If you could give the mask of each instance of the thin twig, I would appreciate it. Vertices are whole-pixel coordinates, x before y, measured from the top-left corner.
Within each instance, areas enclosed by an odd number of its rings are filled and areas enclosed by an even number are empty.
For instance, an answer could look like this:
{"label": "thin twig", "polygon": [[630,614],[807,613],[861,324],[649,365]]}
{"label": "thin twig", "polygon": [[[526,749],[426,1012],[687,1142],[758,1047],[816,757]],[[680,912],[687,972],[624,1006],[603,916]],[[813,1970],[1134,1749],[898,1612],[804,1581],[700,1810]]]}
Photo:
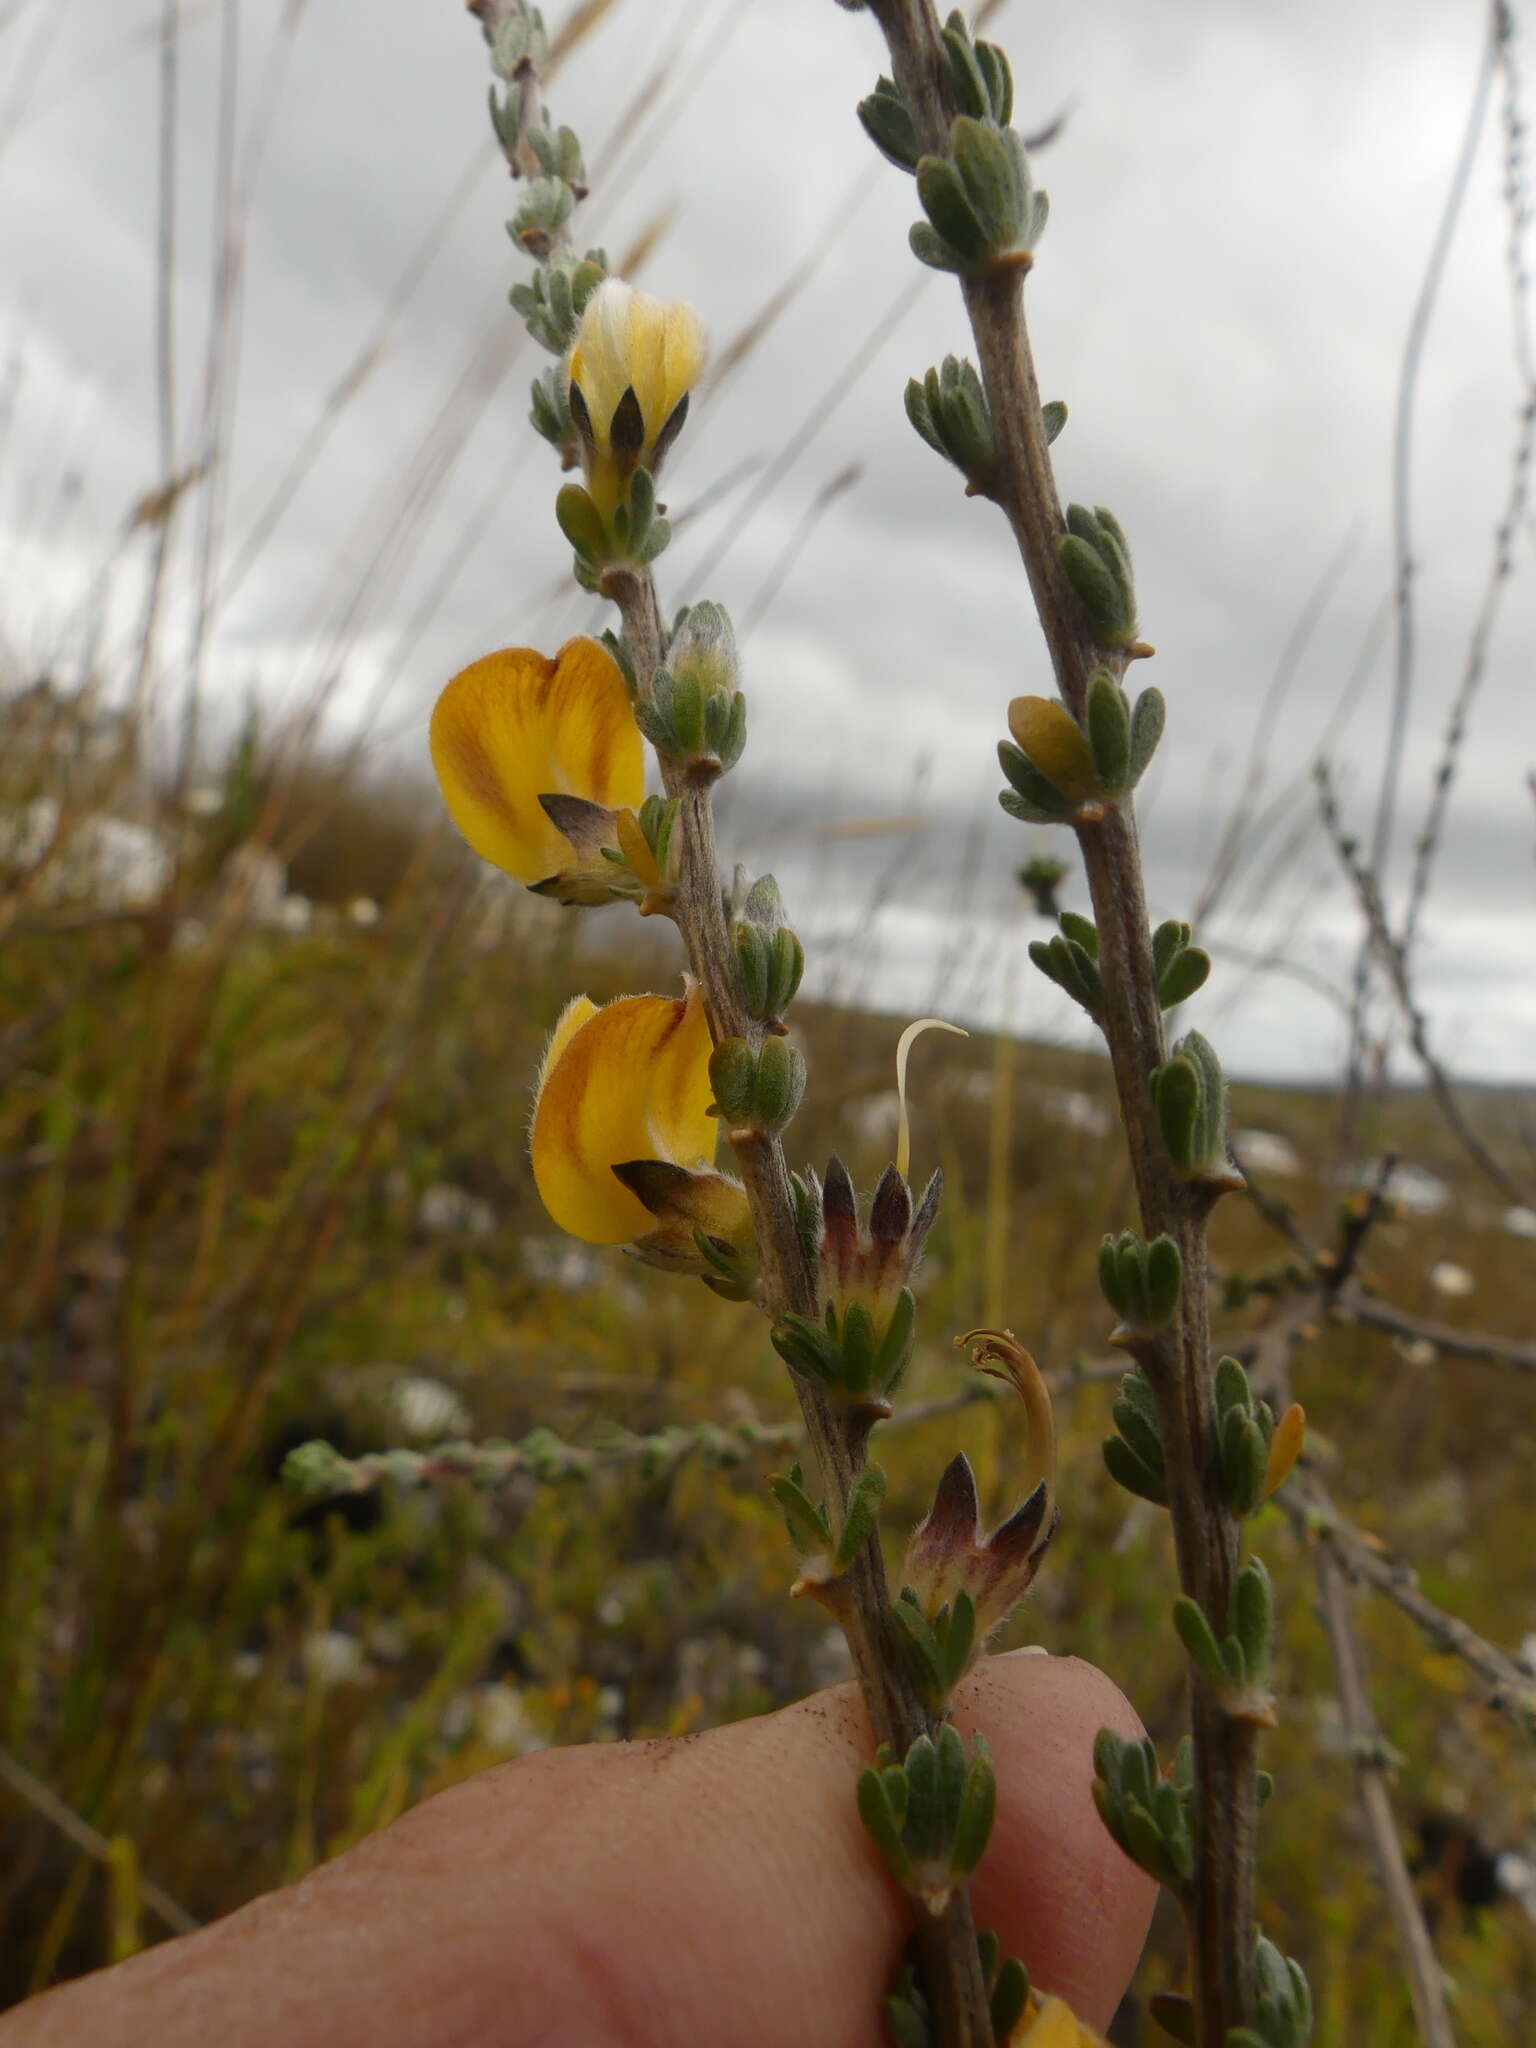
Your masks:
{"label": "thin twig", "polygon": [[243,240],[235,182],[237,114],[239,102],[240,0],[222,0],[213,215],[212,281],[205,356],[198,457],[204,478],[192,579],[193,597],[192,630],[187,654],[181,742],[174,788],[179,798],[194,773],[199,734],[204,663],[213,616],[214,579],[227,495],[228,460],[227,433],[231,416],[230,396],[236,375]]}
{"label": "thin twig", "polygon": [[[1363,1653],[1350,1611],[1347,1570],[1335,1534],[1344,1527],[1319,1480],[1302,1473],[1280,1492],[1277,1499],[1298,1528],[1315,1536],[1312,1563],[1364,1820],[1404,1963],[1421,2039],[1430,2048],[1456,2048],[1446,2006],[1443,1976],[1412,1885],[1390,1800],[1388,1754],[1377,1731],[1364,1680]],[[1289,1402],[1291,1355],[1349,1283],[1369,1237],[1384,1212],[1393,1162],[1385,1161],[1370,1195],[1346,1215],[1338,1253],[1313,1256],[1315,1283],[1276,1318],[1261,1340],[1267,1382],[1277,1400]]]}
{"label": "thin twig", "polygon": [[[1456,1655],[1488,1686],[1488,1705],[1523,1733],[1536,1736],[1536,1681],[1468,1624],[1428,1599],[1418,1588],[1412,1568],[1355,1527],[1340,1513],[1317,1474],[1303,1471],[1277,1494],[1276,1500],[1302,1534],[1331,1545],[1343,1569],[1372,1586],[1413,1618],[1435,1645]],[[1354,1277],[1367,1239],[1384,1210],[1391,1163],[1386,1161],[1372,1194],[1347,1215],[1338,1251],[1325,1256],[1310,1244],[1287,1212],[1262,1211],[1305,1257],[1315,1273],[1311,1286],[1293,1293],[1254,1340],[1251,1377],[1275,1402],[1289,1402],[1291,1361],[1302,1343],[1311,1340],[1331,1314],[1364,1320]],[[1503,1340],[1491,1339],[1489,1347],[1507,1351]],[[1395,1322],[1412,1323],[1379,1305]]]}
{"label": "thin twig", "polygon": [[1328,764],[1319,761],[1316,772],[1320,812],[1328,838],[1353,887],[1367,922],[1367,941],[1384,965],[1398,1008],[1407,1027],[1410,1044],[1445,1119],[1469,1160],[1509,1202],[1520,1206],[1529,1202],[1532,1194],[1514,1179],[1471,1127],[1450,1076],[1429,1045],[1427,1018],[1414,995],[1402,946],[1390,929],[1380,890],[1379,875],[1364,864],[1356,844],[1343,829]]}
{"label": "thin twig", "polygon": [[1362,1649],[1351,1617],[1348,1583],[1327,1544],[1320,1543],[1314,1555],[1319,1600],[1330,1647],[1343,1726],[1349,1742],[1358,1795],[1378,1872],[1403,1958],[1420,2039],[1429,2048],[1455,2048],[1456,2038],[1447,2009],[1445,1981],[1409,1873],[1390,1798],[1390,1756],[1375,1724],[1364,1678]]}
{"label": "thin twig", "polygon": [[1536,1374],[1536,1345],[1484,1332],[1468,1331],[1406,1314],[1388,1302],[1354,1288],[1345,1291],[1335,1305],[1336,1317],[1390,1333],[1410,1343],[1426,1343],[1445,1356],[1482,1361]]}
{"label": "thin twig", "polygon": [[[100,1863],[110,1864],[117,1859],[113,1843],[65,1802],[8,1750],[0,1747],[0,1777],[16,1796],[26,1802],[76,1847]],[[140,1873],[136,1884],[141,1901],[174,1936],[195,1932],[201,1924],[155,1881]]]}
{"label": "thin twig", "polygon": [[1516,535],[1525,520],[1533,455],[1536,451],[1536,369],[1529,324],[1529,278],[1523,249],[1531,215],[1525,193],[1525,126],[1521,110],[1519,73],[1514,49],[1512,20],[1507,6],[1497,5],[1497,63],[1503,82],[1502,124],[1505,138],[1503,193],[1507,215],[1506,253],[1515,358],[1523,392],[1504,507],[1494,534],[1490,568],[1465,658],[1460,682],[1449,714],[1425,820],[1418,842],[1401,942],[1405,960],[1410,958],[1443,834],[1447,809],[1474,701],[1485,674],[1489,646],[1504,592],[1513,572]]}
{"label": "thin twig", "polygon": [[1412,534],[1412,439],[1418,380],[1429,328],[1452,243],[1467,192],[1489,100],[1502,31],[1503,0],[1491,0],[1472,99],[1458,153],[1404,346],[1394,418],[1392,473],[1396,621],[1393,700],[1372,836],[1370,867],[1383,877],[1389,863],[1396,801],[1414,681],[1415,654],[1413,584],[1416,571]]}
{"label": "thin twig", "polygon": [[[1491,89],[1501,0],[1491,0],[1489,22],[1461,144],[1404,345],[1395,409],[1392,460],[1394,674],[1389,726],[1372,832],[1371,868],[1384,890],[1414,679],[1415,637],[1414,632],[1411,476],[1413,424],[1419,373],[1430,321],[1467,189]],[[1364,1088],[1366,1018],[1370,995],[1372,948],[1367,941],[1357,950],[1345,1084],[1345,1129],[1351,1130]]]}
{"label": "thin twig", "polygon": [[[168,489],[176,476],[175,323],[174,312],[178,116],[179,104],[179,0],[163,0],[161,19],[156,283],[156,381],[158,448],[161,489]],[[138,730],[145,710],[153,668],[156,634],[165,577],[175,503],[174,496],[156,525],[131,699],[134,728]]]}
{"label": "thin twig", "polygon": [[1309,1476],[1285,1489],[1277,1498],[1298,1529],[1332,1551],[1338,1566],[1352,1578],[1370,1586],[1414,1621],[1434,1648],[1458,1658],[1485,1686],[1484,1704],[1527,1739],[1536,1738],[1536,1680],[1464,1620],[1437,1604],[1420,1590],[1413,1566],[1380,1547],[1375,1540],[1348,1522]]}

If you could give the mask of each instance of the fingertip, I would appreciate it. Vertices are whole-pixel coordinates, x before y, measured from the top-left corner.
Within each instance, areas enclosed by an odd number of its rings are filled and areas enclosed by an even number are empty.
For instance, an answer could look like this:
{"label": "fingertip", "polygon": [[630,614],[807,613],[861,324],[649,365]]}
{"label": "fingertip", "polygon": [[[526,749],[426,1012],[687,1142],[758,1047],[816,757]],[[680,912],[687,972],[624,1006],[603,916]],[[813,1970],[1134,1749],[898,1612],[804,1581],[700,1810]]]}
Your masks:
{"label": "fingertip", "polygon": [[998,1810],[993,1835],[972,1885],[977,1922],[996,1931],[1005,1951],[1021,1956],[1038,1986],[1061,1995],[1088,2024],[1105,2028],[1136,1966],[1158,1889],[1110,1840],[1092,1800],[1094,1738],[1106,1724],[1129,1738],[1145,1733],[1128,1700],[1104,1673],[1082,1660],[1016,1652],[987,1660],[957,1700],[956,1723],[966,1735],[977,1728],[987,1737],[998,1775]]}

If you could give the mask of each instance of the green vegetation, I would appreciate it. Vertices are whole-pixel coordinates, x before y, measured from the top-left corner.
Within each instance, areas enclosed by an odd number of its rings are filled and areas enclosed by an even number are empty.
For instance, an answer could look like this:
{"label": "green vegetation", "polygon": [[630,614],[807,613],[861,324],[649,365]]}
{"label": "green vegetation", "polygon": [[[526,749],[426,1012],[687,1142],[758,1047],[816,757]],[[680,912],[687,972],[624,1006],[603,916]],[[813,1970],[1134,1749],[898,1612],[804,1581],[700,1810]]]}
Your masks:
{"label": "green vegetation", "polygon": [[[12,896],[0,959],[0,1426],[4,1429],[0,1679],[3,1749],[111,1845],[87,1854],[8,1776],[0,1797],[0,1949],[5,1999],[163,1935],[162,1893],[200,1920],[299,1873],[434,1790],[529,1745],[680,1731],[791,1700],[840,1670],[824,1614],[786,1600],[782,1522],[765,1483],[783,1449],[681,1448],[672,1435],[713,1418],[793,1419],[783,1374],[752,1311],[556,1238],[534,1200],[523,1151],[530,1076],[565,991],[676,986],[670,930],[620,959],[605,920],[575,921],[420,844],[372,927],[322,905],[308,934],[263,930],[220,910],[217,878],[180,912],[91,917]],[[977,1038],[927,1042],[914,1063],[914,1166],[942,1165],[948,1193],[921,1280],[927,1333],[1009,1321],[1053,1372],[1106,1360],[1095,1258],[1105,1219],[1124,1213],[1122,1152],[1092,1129],[1108,1076],[1090,1056]],[[1298,1353],[1295,1382],[1335,1498],[1419,1568],[1424,1590],[1509,1650],[1528,1629],[1536,1380],[1505,1365],[1410,1358],[1385,1334],[1334,1326]],[[1265,1532],[1284,1622],[1264,1890],[1279,1947],[1309,1957],[1323,2040],[1411,2041],[1406,1994],[1358,1826],[1306,1564],[1283,1529]],[[1015,1634],[1103,1662],[1161,1737],[1177,1723],[1181,1659],[1153,1589],[1169,1584],[1165,1523],[1108,1482],[1099,1455],[1116,1386],[1095,1376],[1060,1394],[1062,1529]],[[1466,1813],[1495,1848],[1519,1846],[1531,1797],[1531,1747],[1484,1708],[1476,1682],[1391,1606],[1365,1598],[1358,1609],[1382,1731],[1401,1756],[1400,1814]],[[1444,1212],[1383,1221],[1366,1248],[1368,1277],[1406,1310],[1517,1333],[1536,1322],[1531,1246],[1498,1227],[1421,1096],[1399,1096],[1371,1141],[1454,1180]],[[386,1489],[319,1508],[278,1481],[285,1452],[318,1435],[350,1454],[467,1433],[485,1440],[547,1428],[584,1447],[663,1439],[576,1477]],[[802,1005],[813,1086],[793,1132],[797,1156],[821,1164],[834,1147],[867,1179],[891,1152],[881,1121],[899,1020]],[[1529,1923],[1509,1904],[1473,1918],[1449,1904],[1435,1924],[1467,2043],[1506,2043],[1536,2011]],[[1319,1240],[1333,1232],[1332,1104],[1322,1092],[1237,1088],[1232,1122],[1290,1138],[1309,1171],[1273,1183]],[[1247,1201],[1230,1201],[1216,1219],[1229,1349],[1270,1314],[1291,1253]],[[934,1426],[975,1465],[985,1515],[1011,1501],[1017,1406],[984,1400]],[[917,1427],[881,1433],[896,1529],[918,1517],[932,1456]],[[914,1403],[961,1395],[972,1381],[944,1335],[927,1336],[911,1369]],[[1442,1259],[1477,1275],[1470,1299],[1437,1298],[1426,1275]],[[1161,1933],[1142,1971],[1146,1991],[1169,1983]]]}

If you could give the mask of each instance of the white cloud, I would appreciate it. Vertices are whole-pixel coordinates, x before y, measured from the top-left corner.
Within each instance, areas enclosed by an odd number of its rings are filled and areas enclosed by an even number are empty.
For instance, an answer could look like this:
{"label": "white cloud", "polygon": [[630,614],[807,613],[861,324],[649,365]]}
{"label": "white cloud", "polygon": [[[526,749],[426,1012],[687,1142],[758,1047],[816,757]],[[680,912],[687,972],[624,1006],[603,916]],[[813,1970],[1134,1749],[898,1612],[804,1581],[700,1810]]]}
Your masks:
{"label": "white cloud", "polygon": [[[1158,911],[1189,906],[1244,767],[1256,708],[1307,593],[1348,533],[1356,549],[1276,724],[1267,791],[1304,765],[1335,708],[1390,579],[1387,478],[1397,362],[1473,84],[1480,20],[1431,0],[1305,0],[1281,10],[1104,2],[1005,8],[994,31],[1013,50],[1025,123],[1072,103],[1065,134],[1038,163],[1055,210],[1028,293],[1044,391],[1072,408],[1058,452],[1064,489],[1115,506],[1131,535],[1171,733],[1152,786],[1147,849]],[[754,737],[731,814],[764,866],[780,820],[907,809],[918,759],[933,827],[892,904],[904,958],[934,957],[1010,696],[1047,687],[1043,651],[1009,533],[908,433],[899,408],[904,379],[967,341],[953,286],[935,279],[724,558],[710,588],[742,616],[782,561],[818,492],[848,463],[863,469],[796,559],[749,645]],[[592,231],[616,251],[665,204],[678,211],[645,281],[695,298],[724,343],[817,245],[822,265],[754,357],[690,426],[668,482],[679,508],[751,455],[774,460],[910,279],[911,185],[886,169],[848,227],[838,217],[874,161],[852,112],[881,63],[872,21],[820,1],[624,0],[556,83],[551,102],[600,156],[619,111],[678,35],[673,78],[702,77],[695,101],[592,198]],[[249,677],[304,674],[315,635],[346,658],[342,713],[396,664],[401,637],[445,564],[459,573],[403,675],[391,727],[414,734],[440,677],[494,641],[553,638],[593,622],[593,606],[563,593],[567,563],[521,411],[537,353],[525,346],[434,495],[429,474],[455,429],[437,418],[480,336],[493,330],[518,264],[503,231],[509,187],[493,165],[444,229],[427,278],[226,619],[211,671],[234,702]],[[45,640],[49,599],[87,586],[131,500],[156,480],[152,379],[156,73],[153,44],[108,65],[95,9],[65,11],[31,117],[0,162],[0,261],[30,380],[0,483],[0,546],[19,563]],[[485,54],[472,24],[406,0],[305,11],[253,211],[228,533],[239,542],[484,135]],[[1489,129],[1424,364],[1414,503],[1420,553],[1420,680],[1399,851],[1416,830],[1504,492],[1514,402],[1494,127]],[[1457,786],[1425,972],[1438,1024],[1479,1068],[1530,1072],[1530,649],[1536,601],[1525,543]],[[177,332],[183,445],[194,415],[206,310],[217,16],[184,40]],[[1251,991],[1224,1023],[1238,1065],[1326,1063],[1337,1049],[1331,1013],[1303,1026]],[[1317,843],[1279,863],[1268,919],[1307,903],[1307,950],[1348,952],[1354,916]],[[1340,751],[1352,823],[1367,820],[1384,734],[1387,670],[1379,660]],[[983,917],[1011,918],[1011,871],[1036,842],[992,813],[969,899]],[[855,906],[883,857],[854,846],[817,855],[817,902]],[[36,512],[68,447],[88,469],[87,498],[39,552]],[[729,496],[661,565],[675,596],[735,509]],[[242,72],[249,107],[281,13],[248,20]],[[895,1002],[923,978],[892,966],[882,987]],[[339,631],[359,579],[373,577],[351,628]]]}

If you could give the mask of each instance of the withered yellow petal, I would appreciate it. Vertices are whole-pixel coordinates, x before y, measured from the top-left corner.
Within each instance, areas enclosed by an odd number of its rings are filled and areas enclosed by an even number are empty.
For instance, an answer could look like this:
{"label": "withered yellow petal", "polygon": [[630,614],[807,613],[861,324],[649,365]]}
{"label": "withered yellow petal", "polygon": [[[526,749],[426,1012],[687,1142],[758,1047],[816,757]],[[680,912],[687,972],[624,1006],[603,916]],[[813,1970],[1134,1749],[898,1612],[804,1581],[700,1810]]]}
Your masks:
{"label": "withered yellow petal", "polygon": [[618,844],[632,873],[647,885],[656,886],[660,879],[657,863],[634,811],[624,808],[618,812],[615,830]]}
{"label": "withered yellow petal", "polygon": [[633,1240],[655,1227],[646,1207],[614,1176],[613,1167],[637,1159],[659,1159],[690,1167],[711,1163],[718,1122],[707,1114],[712,1098],[708,1069],[711,1041],[701,996],[695,988],[683,1000],[651,995],[623,998],[572,1020],[573,1004],[562,1017],[542,1071],[531,1131],[534,1178],[546,1209],[558,1226],[585,1242],[617,1244]]}
{"label": "withered yellow petal", "polygon": [[1262,1497],[1267,1500],[1286,1479],[1298,1459],[1305,1440],[1305,1414],[1300,1404],[1292,1403],[1281,1416],[1271,1437]]}
{"label": "withered yellow petal", "polygon": [[645,785],[643,747],[622,674],[608,650],[594,639],[578,638],[567,642],[552,660],[531,649],[508,648],[470,665],[448,683],[433,712],[430,737],[433,762],[448,809],[460,831],[477,853],[527,885],[542,881],[571,863],[571,845],[547,817],[538,799],[545,794],[574,795],[610,808],[638,805]]}
{"label": "withered yellow petal", "polygon": [[1022,696],[1011,701],[1008,717],[1010,732],[1022,751],[1061,794],[1075,802],[1084,802],[1097,794],[1097,781],[1086,735],[1060,701],[1036,696]]}

